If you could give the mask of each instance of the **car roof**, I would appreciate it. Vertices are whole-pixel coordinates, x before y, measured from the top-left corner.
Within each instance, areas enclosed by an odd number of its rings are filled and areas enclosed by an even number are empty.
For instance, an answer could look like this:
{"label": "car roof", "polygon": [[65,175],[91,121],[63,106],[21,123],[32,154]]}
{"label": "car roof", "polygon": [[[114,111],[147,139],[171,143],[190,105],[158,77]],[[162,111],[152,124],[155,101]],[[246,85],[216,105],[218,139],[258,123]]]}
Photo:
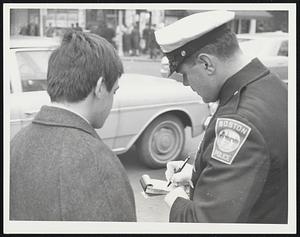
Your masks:
{"label": "car roof", "polygon": [[244,39],[257,39],[264,38],[281,39],[288,39],[288,33],[280,31],[275,31],[277,32],[266,32],[251,34],[237,34],[237,38]]}
{"label": "car roof", "polygon": [[10,41],[10,47],[11,49],[26,48],[46,48],[55,47],[59,46],[60,42],[60,38],[51,38],[43,37],[25,36],[11,36]]}

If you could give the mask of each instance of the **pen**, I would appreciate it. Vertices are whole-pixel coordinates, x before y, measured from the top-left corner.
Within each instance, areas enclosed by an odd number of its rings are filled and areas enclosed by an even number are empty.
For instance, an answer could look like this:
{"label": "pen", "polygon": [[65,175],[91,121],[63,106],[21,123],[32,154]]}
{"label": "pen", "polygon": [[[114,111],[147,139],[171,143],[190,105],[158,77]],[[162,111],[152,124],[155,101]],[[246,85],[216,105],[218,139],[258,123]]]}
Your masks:
{"label": "pen", "polygon": [[[191,156],[188,156],[185,160],[183,164],[179,169],[174,172],[177,173],[181,172],[184,167],[189,160]],[[171,183],[171,182],[170,180],[167,186],[168,188],[169,186]]]}

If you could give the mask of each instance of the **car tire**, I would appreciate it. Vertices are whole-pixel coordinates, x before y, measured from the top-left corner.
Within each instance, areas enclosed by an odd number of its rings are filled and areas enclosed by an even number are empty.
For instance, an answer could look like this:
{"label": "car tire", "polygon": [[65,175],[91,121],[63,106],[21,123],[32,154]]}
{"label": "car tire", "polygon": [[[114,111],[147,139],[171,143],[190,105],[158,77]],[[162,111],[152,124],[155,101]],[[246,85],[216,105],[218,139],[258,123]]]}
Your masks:
{"label": "car tire", "polygon": [[185,142],[185,135],[183,123],[175,116],[170,114],[166,114],[159,117],[154,120],[146,129],[138,140],[136,146],[137,151],[139,159],[146,165],[151,168],[161,168],[166,166],[167,162],[178,159],[183,151]]}

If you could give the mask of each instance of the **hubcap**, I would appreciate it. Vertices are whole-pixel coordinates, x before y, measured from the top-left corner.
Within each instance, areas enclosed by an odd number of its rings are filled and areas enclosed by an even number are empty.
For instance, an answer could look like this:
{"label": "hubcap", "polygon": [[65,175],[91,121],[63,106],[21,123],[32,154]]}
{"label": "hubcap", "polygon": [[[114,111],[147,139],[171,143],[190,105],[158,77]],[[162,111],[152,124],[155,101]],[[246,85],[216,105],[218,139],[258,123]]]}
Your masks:
{"label": "hubcap", "polygon": [[158,153],[163,154],[170,152],[170,151],[173,147],[175,142],[174,140],[174,136],[173,132],[170,129],[162,128],[155,134],[155,138],[154,141],[155,147]]}
{"label": "hubcap", "polygon": [[180,127],[178,127],[177,123],[175,123],[171,121],[166,121],[166,122],[159,124],[153,131],[151,140],[150,151],[152,155],[153,159],[160,163],[166,163],[167,161],[175,159],[177,157],[181,150],[183,141],[183,135],[182,135]]}

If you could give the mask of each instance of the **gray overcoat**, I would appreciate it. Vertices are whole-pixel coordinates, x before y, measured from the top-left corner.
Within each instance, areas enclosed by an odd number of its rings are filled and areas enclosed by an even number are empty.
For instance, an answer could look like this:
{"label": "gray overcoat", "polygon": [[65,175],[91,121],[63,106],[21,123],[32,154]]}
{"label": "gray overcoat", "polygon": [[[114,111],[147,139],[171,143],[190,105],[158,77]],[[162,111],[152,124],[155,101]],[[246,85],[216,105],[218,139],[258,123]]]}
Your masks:
{"label": "gray overcoat", "polygon": [[113,153],[101,140],[94,129],[81,117],[67,110],[49,106],[43,106],[31,124],[19,132],[11,141],[10,162],[10,220],[64,221],[136,221],[136,215],[134,195],[124,168],[117,157]]}

